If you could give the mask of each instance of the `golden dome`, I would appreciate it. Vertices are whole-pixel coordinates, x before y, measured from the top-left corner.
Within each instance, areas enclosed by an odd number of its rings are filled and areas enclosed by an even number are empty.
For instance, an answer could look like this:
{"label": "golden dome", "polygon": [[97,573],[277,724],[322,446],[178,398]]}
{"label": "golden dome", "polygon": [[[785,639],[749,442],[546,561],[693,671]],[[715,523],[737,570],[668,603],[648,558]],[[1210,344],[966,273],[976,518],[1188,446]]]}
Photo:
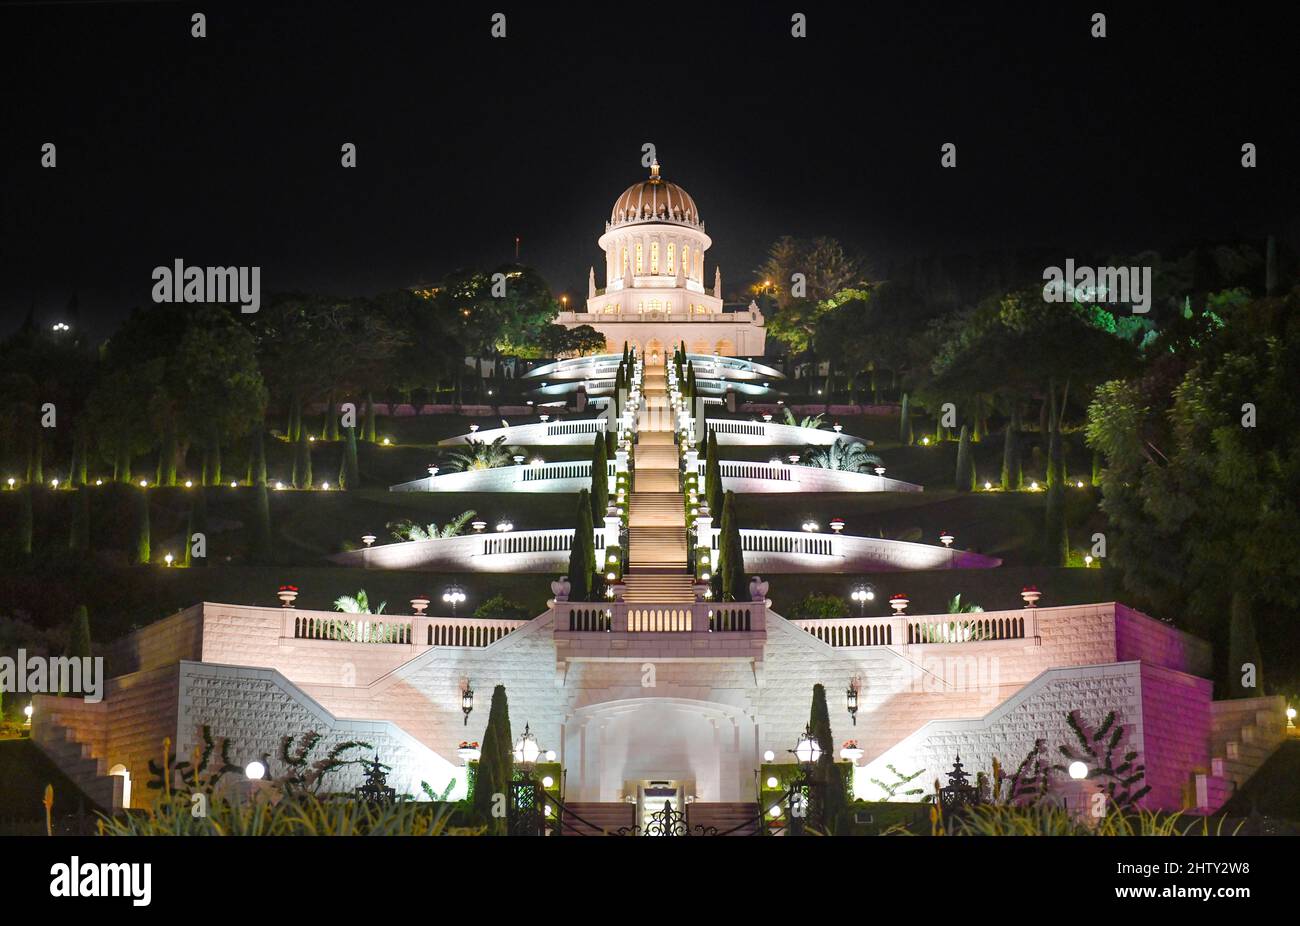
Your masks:
{"label": "golden dome", "polygon": [[697,206],[691,196],[678,185],[664,180],[660,176],[659,164],[655,162],[651,166],[651,173],[649,179],[632,185],[619,196],[612,209],[610,224],[617,225],[642,222],[669,221],[692,225],[701,224]]}

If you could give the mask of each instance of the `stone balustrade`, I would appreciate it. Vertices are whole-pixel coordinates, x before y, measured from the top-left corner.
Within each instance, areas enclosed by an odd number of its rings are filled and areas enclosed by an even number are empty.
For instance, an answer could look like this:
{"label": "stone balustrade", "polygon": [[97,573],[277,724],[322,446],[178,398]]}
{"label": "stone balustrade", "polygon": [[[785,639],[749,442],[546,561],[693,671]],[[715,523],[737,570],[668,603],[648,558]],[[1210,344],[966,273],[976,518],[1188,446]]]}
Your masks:
{"label": "stone balustrade", "polygon": [[[331,555],[330,560],[340,565],[387,570],[420,569],[474,572],[518,572],[551,573],[566,569],[575,531],[571,528],[472,534],[426,540],[394,542]],[[606,548],[610,533],[605,524],[593,530],[595,549],[600,552]]]}
{"label": "stone balustrade", "polygon": [[416,649],[438,646],[481,648],[488,646],[528,623],[522,620],[489,619],[468,617],[407,616],[295,610],[286,608],[283,615],[282,637],[286,639],[327,641],[356,645],[392,644],[412,646]]}
{"label": "stone balustrade", "polygon": [[921,615],[898,615],[820,619],[795,619],[789,622],[833,647],[893,646],[897,647],[930,644],[956,644],[1011,640],[1033,640],[1039,636],[1038,609],[1028,608],[1022,610],[955,614]]}

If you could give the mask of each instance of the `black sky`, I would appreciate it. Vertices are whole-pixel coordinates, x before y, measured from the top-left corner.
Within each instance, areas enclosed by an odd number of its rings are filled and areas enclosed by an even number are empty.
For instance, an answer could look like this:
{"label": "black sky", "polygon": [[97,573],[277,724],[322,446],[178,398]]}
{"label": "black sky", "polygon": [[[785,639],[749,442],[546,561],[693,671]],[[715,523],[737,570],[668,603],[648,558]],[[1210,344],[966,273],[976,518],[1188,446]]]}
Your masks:
{"label": "black sky", "polygon": [[[1294,52],[1297,18],[1274,5],[987,4],[798,5],[809,17],[808,39],[790,39],[790,5],[720,4],[489,5],[113,3],[24,3],[0,8],[3,198],[0,207],[0,321],[6,331],[32,304],[50,320],[76,291],[84,323],[103,331],[149,295],[151,269],[179,257],[192,264],[258,264],[264,289],[366,294],[434,279],[458,265],[488,265],[512,258],[514,236],[557,291],[585,297],[586,268],[600,259],[595,242],[617,194],[642,176],[640,145],[654,142],[665,173],[695,196],[715,244],[709,255],[729,284],[744,280],[780,234],[836,236],[869,258],[1021,247],[1126,252],[1295,231],[1300,202]],[[1107,40],[1089,38],[1089,16],[1098,7],[1109,13]],[[197,8],[208,15],[208,39],[190,38],[189,16]],[[938,168],[939,145],[958,143],[958,169]],[[339,147],[346,140],[358,145],[358,169],[341,169]],[[508,39],[488,37],[494,8],[508,16]],[[1243,141],[1259,145],[1259,168],[1238,166]],[[40,146],[58,144],[58,168],[39,167]]]}

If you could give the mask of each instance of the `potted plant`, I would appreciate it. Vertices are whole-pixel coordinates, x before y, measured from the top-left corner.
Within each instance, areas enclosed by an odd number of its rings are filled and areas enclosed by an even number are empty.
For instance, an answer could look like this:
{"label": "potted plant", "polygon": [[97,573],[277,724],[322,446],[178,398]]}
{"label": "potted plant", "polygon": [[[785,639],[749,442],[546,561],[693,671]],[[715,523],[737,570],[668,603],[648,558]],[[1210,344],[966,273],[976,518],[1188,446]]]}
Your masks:
{"label": "potted plant", "polygon": [[431,599],[427,594],[421,593],[411,599],[410,603],[416,616],[424,616],[425,612],[431,603]]}
{"label": "potted plant", "polygon": [[1040,591],[1033,585],[1022,587],[1021,596],[1025,603],[1025,608],[1030,608],[1034,607],[1041,596]]}
{"label": "potted plant", "polygon": [[294,602],[298,596],[299,590],[297,586],[291,585],[280,585],[278,592],[278,597],[281,602],[283,607],[288,608],[294,607]]}
{"label": "potted plant", "polygon": [[856,740],[848,740],[843,745],[840,751],[841,758],[856,764],[858,760],[862,758],[864,754],[864,750],[860,748]]}
{"label": "potted plant", "polygon": [[896,615],[902,615],[910,603],[910,601],[906,594],[902,593],[897,593],[891,596],[889,604],[894,611]]}

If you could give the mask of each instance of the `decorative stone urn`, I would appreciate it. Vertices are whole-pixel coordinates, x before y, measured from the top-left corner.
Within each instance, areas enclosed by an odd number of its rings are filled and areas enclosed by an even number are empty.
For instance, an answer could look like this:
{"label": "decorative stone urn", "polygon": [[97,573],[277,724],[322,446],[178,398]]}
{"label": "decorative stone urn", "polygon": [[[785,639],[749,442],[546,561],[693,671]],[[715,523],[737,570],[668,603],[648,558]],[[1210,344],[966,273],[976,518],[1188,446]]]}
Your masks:
{"label": "decorative stone urn", "polygon": [[904,595],[900,593],[891,597],[889,604],[896,615],[901,615],[905,613],[906,609],[911,601]]}
{"label": "decorative stone urn", "polygon": [[750,600],[755,602],[767,600],[769,587],[769,582],[762,580],[761,576],[753,576],[749,584]]}
{"label": "decorative stone urn", "polygon": [[415,616],[424,616],[427,609],[431,603],[431,599],[426,594],[421,594],[409,600]]}
{"label": "decorative stone urn", "polygon": [[457,750],[458,757],[466,764],[470,762],[479,760],[481,756],[481,750],[477,743],[464,743]]}
{"label": "decorative stone urn", "polygon": [[854,746],[846,746],[840,749],[840,757],[845,760],[849,761],[856,765],[859,760],[864,756],[864,749]]}
{"label": "decorative stone urn", "polygon": [[1025,608],[1032,608],[1036,606],[1036,602],[1040,599],[1041,595],[1040,591],[1034,586],[1027,586],[1021,589],[1021,596],[1025,603]]}
{"label": "decorative stone urn", "polygon": [[282,607],[289,608],[293,608],[295,601],[299,593],[297,586],[288,585],[280,586],[277,596],[282,603]]}
{"label": "decorative stone urn", "polygon": [[551,582],[551,589],[556,601],[565,602],[569,601],[569,595],[572,587],[567,575],[555,581]]}

